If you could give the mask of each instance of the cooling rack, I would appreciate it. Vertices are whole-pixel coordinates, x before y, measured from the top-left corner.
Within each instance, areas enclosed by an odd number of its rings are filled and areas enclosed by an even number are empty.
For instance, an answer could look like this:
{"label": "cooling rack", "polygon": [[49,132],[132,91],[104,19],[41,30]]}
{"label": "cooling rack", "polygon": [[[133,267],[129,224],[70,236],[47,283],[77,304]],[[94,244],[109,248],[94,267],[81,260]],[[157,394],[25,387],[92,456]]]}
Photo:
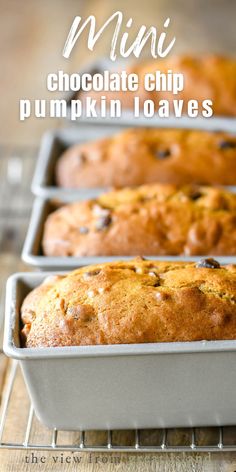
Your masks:
{"label": "cooling rack", "polygon": [[[9,372],[2,403],[0,421],[0,448],[15,449],[52,450],[78,452],[86,451],[91,452],[155,452],[159,453],[164,452],[215,452],[219,451],[230,452],[236,451],[236,427],[193,428],[177,429],[144,430],[124,431],[101,431],[97,432],[85,431],[63,432],[56,429],[50,430],[40,424],[35,416],[33,408],[28,398],[28,404],[24,411],[21,410],[21,417],[25,417],[25,422],[21,420],[16,416],[15,423],[18,429],[18,438],[20,433],[23,439],[14,441],[4,438],[7,427],[7,422],[15,420],[9,416],[14,414],[14,409],[10,407],[12,401],[14,404],[14,390],[19,391],[19,386],[15,385],[20,382],[23,383],[22,375],[19,367],[17,361],[13,361],[10,366]],[[40,429],[40,435],[35,439],[37,435],[37,428]],[[19,428],[19,420],[21,424]]]}

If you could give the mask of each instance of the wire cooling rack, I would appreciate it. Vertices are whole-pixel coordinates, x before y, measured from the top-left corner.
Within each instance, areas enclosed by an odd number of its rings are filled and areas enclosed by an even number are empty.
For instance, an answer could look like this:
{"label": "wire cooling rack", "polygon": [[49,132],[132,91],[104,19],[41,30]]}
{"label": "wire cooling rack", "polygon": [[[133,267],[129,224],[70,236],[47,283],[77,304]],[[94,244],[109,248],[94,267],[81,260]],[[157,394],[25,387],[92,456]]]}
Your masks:
{"label": "wire cooling rack", "polygon": [[[14,398],[19,390],[19,382],[23,383],[22,376],[17,361],[13,361],[8,372],[8,377],[5,388],[1,410],[0,431],[0,448],[17,449],[48,450],[52,450],[78,452],[86,451],[89,452],[168,452],[203,452],[236,451],[236,427],[198,428],[147,430],[121,431],[111,431],[87,432],[83,431],[73,432],[64,432],[56,430],[49,430],[41,425],[36,418],[31,404],[27,398],[28,406],[24,408],[26,399],[23,393],[24,403],[20,412],[21,418],[17,415],[14,416],[14,408],[11,407],[11,402],[15,402]],[[8,428],[8,423],[13,424],[13,419],[15,423],[13,430],[18,429],[18,438],[20,432],[22,440],[4,440],[5,432]]]}

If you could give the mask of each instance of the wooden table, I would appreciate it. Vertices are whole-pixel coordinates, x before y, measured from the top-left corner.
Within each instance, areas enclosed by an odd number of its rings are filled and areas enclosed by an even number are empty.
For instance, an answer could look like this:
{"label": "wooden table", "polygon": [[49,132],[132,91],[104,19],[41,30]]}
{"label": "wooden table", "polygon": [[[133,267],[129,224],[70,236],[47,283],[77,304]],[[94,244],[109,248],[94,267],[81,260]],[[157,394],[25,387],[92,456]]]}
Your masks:
{"label": "wooden table", "polygon": [[[0,301],[1,315],[3,311],[4,295],[6,277],[13,272],[27,269],[20,259],[20,251],[27,227],[30,208],[32,200],[29,188],[39,141],[43,132],[47,129],[64,125],[57,120],[53,119],[38,120],[31,118],[22,123],[18,120],[18,106],[19,98],[49,98],[50,94],[45,90],[45,78],[47,73],[62,69],[69,72],[75,71],[85,62],[108,53],[112,28],[108,28],[104,35],[98,43],[93,54],[81,45],[75,48],[69,61],[62,57],[62,48],[75,14],[84,17],[95,13],[99,26],[117,9],[123,11],[125,18],[133,17],[137,27],[142,24],[162,26],[164,19],[170,16],[172,33],[177,38],[174,52],[186,51],[191,52],[215,51],[230,54],[235,52],[235,30],[236,2],[232,0],[145,0],[120,0],[116,2],[111,0],[43,0],[39,2],[30,0],[0,0],[0,32],[1,64],[0,83],[2,93],[0,103],[1,124],[0,129]],[[80,454],[82,458],[79,467],[64,463],[63,467],[53,463],[53,453],[49,452],[41,454],[46,457],[46,464],[40,463],[28,465],[25,458],[26,453],[14,450],[0,450],[0,472],[34,470],[71,471],[79,469],[83,471],[97,470],[166,471],[236,471],[236,453],[198,454],[122,454],[120,464],[116,464],[112,455],[100,454],[98,460],[95,453],[91,459],[88,453]],[[18,373],[16,396],[13,403],[13,419],[8,426],[8,432],[15,437],[22,426],[21,412],[28,400],[22,380]],[[7,384],[8,362],[2,354],[0,360],[0,391],[3,396]],[[18,169],[18,173],[12,172],[12,166]]]}

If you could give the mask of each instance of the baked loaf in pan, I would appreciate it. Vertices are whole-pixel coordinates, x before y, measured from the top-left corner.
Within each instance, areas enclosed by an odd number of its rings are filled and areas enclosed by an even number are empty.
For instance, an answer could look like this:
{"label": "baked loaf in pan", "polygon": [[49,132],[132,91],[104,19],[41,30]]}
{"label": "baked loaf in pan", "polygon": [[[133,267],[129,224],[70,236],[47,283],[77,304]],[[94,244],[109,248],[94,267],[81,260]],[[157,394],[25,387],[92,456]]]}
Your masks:
{"label": "baked loaf in pan", "polygon": [[215,188],[200,186],[189,186],[178,188],[172,185],[151,184],[133,189],[129,188],[100,195],[97,199],[66,204],[49,215],[45,223],[42,243],[43,251],[46,256],[76,256],[127,255],[203,255],[207,254],[216,255],[236,255],[236,194]]}
{"label": "baked loaf in pan", "polygon": [[66,150],[58,160],[56,166],[56,182],[59,186],[71,188],[96,187],[117,187],[132,186],[155,182],[170,183],[178,185],[183,185],[191,183],[232,185],[236,185],[236,137],[225,132],[210,132],[197,130],[142,128],[135,128],[126,130],[114,136],[80,145],[75,145]]}
{"label": "baked loaf in pan", "polygon": [[[133,107],[134,96],[139,96],[141,104],[147,99],[152,99],[157,110],[158,109],[160,100],[166,99],[169,100],[171,105],[172,100],[183,100],[183,112],[187,112],[188,101],[193,99],[198,101],[201,110],[202,101],[209,99],[213,102],[213,114],[221,116],[236,116],[236,59],[212,54],[213,55],[190,56],[186,55],[172,56],[160,60],[140,61],[131,66],[127,71],[129,73],[136,73],[139,78],[139,87],[138,91],[132,92],[79,92],[77,98],[83,99],[88,96],[97,99],[105,95],[108,101],[111,99],[120,99],[122,104],[123,108],[129,109]],[[143,84],[143,79],[145,74],[155,74],[157,70],[166,75],[170,70],[174,73],[182,73],[184,77],[184,89],[177,94],[165,91],[163,86],[161,90],[146,91]]]}
{"label": "baked loaf in pan", "polygon": [[220,267],[218,263],[211,259],[202,260],[198,263],[170,262],[160,262],[137,259],[125,262],[108,263],[80,268],[64,276],[53,277],[45,280],[43,284],[29,293],[23,303],[21,314],[24,326],[22,330],[22,346],[30,347],[76,346],[81,345],[141,343],[187,341],[236,339],[236,266],[232,265]]}

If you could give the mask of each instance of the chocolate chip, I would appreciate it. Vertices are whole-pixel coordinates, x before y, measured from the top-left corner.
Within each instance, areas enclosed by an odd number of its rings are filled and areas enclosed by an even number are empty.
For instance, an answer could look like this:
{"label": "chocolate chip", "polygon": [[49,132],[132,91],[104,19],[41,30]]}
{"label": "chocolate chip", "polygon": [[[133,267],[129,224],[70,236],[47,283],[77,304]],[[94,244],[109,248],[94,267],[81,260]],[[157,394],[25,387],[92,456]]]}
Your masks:
{"label": "chocolate chip", "polygon": [[221,141],[219,144],[220,149],[235,149],[236,147],[236,142],[228,141]]}
{"label": "chocolate chip", "polygon": [[166,292],[160,291],[159,291],[155,293],[157,300],[161,302],[162,301],[166,301],[169,297],[170,299],[170,294]]}
{"label": "chocolate chip", "polygon": [[83,226],[80,226],[82,227],[79,227],[79,232],[82,234],[86,234],[90,231],[89,230],[87,227]]}
{"label": "chocolate chip", "polygon": [[98,275],[100,273],[100,269],[96,270],[93,270],[86,272],[85,271],[85,275],[89,277],[92,276]]}
{"label": "chocolate chip", "polygon": [[85,162],[86,160],[86,155],[82,152],[80,152],[80,154],[78,156],[80,162]]}
{"label": "chocolate chip", "polygon": [[159,150],[155,151],[155,156],[160,159],[164,159],[170,156],[171,154],[171,153],[169,149],[162,149],[164,150]]}
{"label": "chocolate chip", "polygon": [[190,199],[194,201],[195,201],[202,197],[202,193],[200,191],[196,190],[194,191],[192,191],[189,196]]}
{"label": "chocolate chip", "polygon": [[106,229],[112,222],[112,217],[110,215],[106,215],[101,217],[100,217],[96,223],[96,229],[100,231]]}
{"label": "chocolate chip", "polygon": [[[145,203],[145,202],[153,200],[155,198],[152,196],[140,196],[139,200],[141,203]],[[137,210],[139,209],[135,209],[133,210]]]}
{"label": "chocolate chip", "polygon": [[211,258],[206,258],[208,259],[202,259],[198,262],[196,263],[196,267],[199,268],[209,268],[216,269],[220,268],[220,266],[219,262]]}

